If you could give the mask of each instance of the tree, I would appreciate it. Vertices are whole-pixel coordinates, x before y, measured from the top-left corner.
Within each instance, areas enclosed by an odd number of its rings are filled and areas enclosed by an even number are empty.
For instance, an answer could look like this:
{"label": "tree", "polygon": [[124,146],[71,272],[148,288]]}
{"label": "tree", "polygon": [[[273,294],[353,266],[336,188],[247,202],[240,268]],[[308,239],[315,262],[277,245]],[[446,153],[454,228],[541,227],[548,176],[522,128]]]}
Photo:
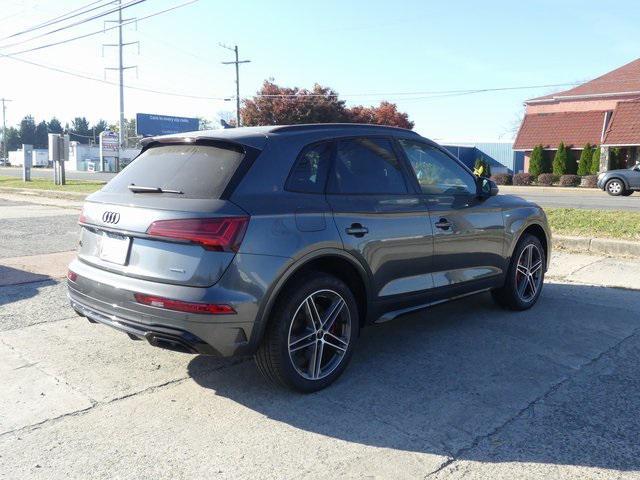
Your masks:
{"label": "tree", "polygon": [[575,153],[577,153],[569,148],[565,148],[565,149],[567,156],[567,168],[566,173],[574,175],[577,174],[578,162]]}
{"label": "tree", "polygon": [[47,124],[44,120],[37,124],[35,132],[34,144],[34,148],[47,149],[48,147],[48,128]]}
{"label": "tree", "polygon": [[395,126],[408,129],[412,129],[415,124],[408,119],[408,114],[397,110],[397,105],[383,100],[378,107],[373,107],[355,106],[347,109],[347,121],[354,123],[361,123],[382,125]]}
{"label": "tree", "polygon": [[568,163],[569,161],[567,151],[563,142],[561,142],[557,150],[553,160],[553,174],[558,175],[565,175],[568,171]]}
{"label": "tree", "polygon": [[214,123],[209,120],[203,117],[198,117],[199,123],[199,130],[201,131],[206,130],[210,130],[214,128],[213,124]]}
{"label": "tree", "polygon": [[19,126],[19,143],[22,144],[34,145],[36,138],[36,125],[34,120],[32,116],[29,115],[24,117]]}
{"label": "tree", "polygon": [[297,87],[290,88],[286,87],[280,87],[271,80],[265,80],[261,88],[252,99],[244,100],[241,109],[241,116],[242,124],[247,126],[262,125],[274,125],[333,122],[341,122],[346,120],[346,112],[344,101],[339,100],[336,92],[329,88],[315,84],[312,90],[301,89]]}
{"label": "tree", "polygon": [[589,143],[588,143],[583,147],[578,164],[577,173],[578,175],[583,176],[588,175],[590,172],[593,153],[593,149]]}
{"label": "tree", "polygon": [[62,134],[63,132],[63,128],[59,120],[55,117],[54,117],[47,123],[48,129],[48,133]]}
{"label": "tree", "polygon": [[18,129],[14,127],[9,127],[6,131],[7,152],[16,150],[21,147],[20,136]]}
{"label": "tree", "polygon": [[598,147],[593,149],[592,157],[591,161],[590,170],[590,174],[595,175],[599,174],[600,168],[600,163],[601,149],[602,148]]}
{"label": "tree", "polygon": [[479,175],[477,176],[489,178],[491,177],[491,170],[489,162],[482,156],[475,159],[474,170],[474,174]]}
{"label": "tree", "polygon": [[529,162],[529,173],[532,175],[536,176],[536,177],[542,173],[544,173],[545,167],[544,151],[542,145],[536,145],[531,154]]}
{"label": "tree", "polygon": [[99,134],[104,131],[107,130],[108,126],[107,122],[105,120],[101,119],[92,126],[92,134],[95,134],[96,142],[98,141]]}
{"label": "tree", "polygon": [[88,144],[90,139],[93,138],[92,132],[89,127],[89,123],[85,117],[75,117],[72,122],[70,128],[69,133],[71,140],[77,141],[82,144]]}

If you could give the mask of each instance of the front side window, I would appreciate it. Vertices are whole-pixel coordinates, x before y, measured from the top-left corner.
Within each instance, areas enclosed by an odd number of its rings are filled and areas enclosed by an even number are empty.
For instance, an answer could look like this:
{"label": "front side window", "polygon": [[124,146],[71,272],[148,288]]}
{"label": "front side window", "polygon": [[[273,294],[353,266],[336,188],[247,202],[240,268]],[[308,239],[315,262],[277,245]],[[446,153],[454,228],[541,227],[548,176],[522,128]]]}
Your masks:
{"label": "front side window", "polygon": [[335,164],[329,184],[329,192],[341,194],[406,194],[408,190],[399,160],[395,154],[391,143],[389,139],[369,138],[359,138],[339,140],[337,143]]}
{"label": "front side window", "polygon": [[332,149],[332,142],[323,142],[305,147],[299,156],[291,172],[287,182],[286,189],[291,191],[307,193],[323,193],[330,164]]}
{"label": "front side window", "polygon": [[428,194],[463,195],[470,194],[475,195],[477,189],[474,177],[455,161],[436,147],[423,143],[402,139],[398,141],[408,157],[423,193]]}

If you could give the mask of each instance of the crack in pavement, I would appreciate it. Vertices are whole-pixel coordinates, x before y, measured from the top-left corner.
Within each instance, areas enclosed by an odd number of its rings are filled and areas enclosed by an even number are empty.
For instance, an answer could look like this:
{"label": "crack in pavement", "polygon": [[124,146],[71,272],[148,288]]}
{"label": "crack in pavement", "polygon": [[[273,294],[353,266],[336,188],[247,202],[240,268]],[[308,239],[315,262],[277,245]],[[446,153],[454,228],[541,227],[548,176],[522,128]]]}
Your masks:
{"label": "crack in pavement", "polygon": [[585,369],[596,363],[604,357],[619,349],[626,341],[637,335],[640,331],[640,327],[635,329],[628,335],[624,337],[575,370],[572,375],[567,375],[559,381],[552,384],[546,392],[535,398],[512,416],[489,432],[477,436],[468,446],[462,447],[449,459],[441,464],[438,468],[428,473],[424,478],[426,479],[437,474],[460,459],[460,456],[470,451],[478,446],[481,441],[489,438],[497,434],[520,417],[536,404],[545,399],[554,393],[561,387],[573,379]]}
{"label": "crack in pavement", "polygon": [[12,332],[18,330],[28,329],[28,328],[45,324],[51,324],[63,321],[71,320],[75,318],[80,318],[76,315],[72,314],[70,316],[58,319],[52,320],[45,320],[27,325],[18,326],[10,328],[4,330],[0,330],[0,335],[5,332]]}
{"label": "crack in pavement", "polygon": [[[165,387],[178,384],[194,377],[187,375],[182,377],[176,378],[157,385],[150,386],[139,391],[125,394],[111,399],[107,401],[97,401],[86,395],[91,404],[88,407],[70,412],[35,423],[11,430],[0,432],[0,438],[13,434],[27,432],[31,432],[39,429],[51,423],[55,423],[69,417],[74,417],[83,415],[97,408],[107,406],[113,403],[117,402],[143,394],[152,393]],[[203,373],[204,376],[250,361],[251,358],[242,357],[235,360]],[[57,378],[41,370],[44,374]],[[9,344],[8,347],[14,349]]]}

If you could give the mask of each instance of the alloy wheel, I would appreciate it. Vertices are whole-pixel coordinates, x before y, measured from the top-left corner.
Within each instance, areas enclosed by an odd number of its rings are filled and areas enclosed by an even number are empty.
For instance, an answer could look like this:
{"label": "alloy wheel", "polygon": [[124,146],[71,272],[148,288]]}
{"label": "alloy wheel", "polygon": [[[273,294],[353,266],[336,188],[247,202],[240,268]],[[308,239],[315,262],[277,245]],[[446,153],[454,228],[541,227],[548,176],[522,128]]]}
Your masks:
{"label": "alloy wheel", "polygon": [[516,272],[516,288],[518,295],[523,302],[528,302],[535,298],[541,286],[542,276],[543,258],[541,253],[537,246],[533,244],[528,244],[522,251],[518,260]]}
{"label": "alloy wheel", "polygon": [[341,363],[349,347],[351,331],[351,319],[348,306],[342,296],[333,290],[323,289],[315,292],[305,298],[297,308],[291,320],[288,338],[288,346],[289,356],[293,366],[302,377],[311,380],[319,380],[331,374]]}
{"label": "alloy wheel", "polygon": [[621,183],[617,181],[611,181],[607,186],[609,192],[612,194],[616,195],[621,193],[623,188],[622,187]]}

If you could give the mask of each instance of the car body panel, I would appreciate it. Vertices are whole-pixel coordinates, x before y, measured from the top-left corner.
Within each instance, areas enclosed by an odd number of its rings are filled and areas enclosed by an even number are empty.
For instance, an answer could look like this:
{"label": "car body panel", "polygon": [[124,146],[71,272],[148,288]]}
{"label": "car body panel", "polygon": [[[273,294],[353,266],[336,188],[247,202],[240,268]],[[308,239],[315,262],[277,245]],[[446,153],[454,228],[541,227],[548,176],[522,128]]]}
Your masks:
{"label": "car body panel", "polygon": [[[327,198],[333,212],[333,218],[345,249],[370,269],[373,282],[372,288],[376,297],[414,293],[432,288],[432,280],[428,274],[432,271],[433,236],[426,207],[418,195],[360,195],[356,196],[328,194]],[[362,236],[348,235],[347,231],[354,225],[360,225],[369,231]]]}
{"label": "car body panel", "polygon": [[[120,202],[116,203],[107,203],[100,200],[113,200],[113,194],[101,195],[99,191],[84,203],[78,257],[83,261],[103,269],[129,276],[160,282],[203,287],[213,285],[217,281],[233,259],[234,253],[208,251],[197,245],[160,240],[150,237],[146,233],[152,222],[171,219],[208,218],[231,216],[243,216],[247,213],[229,201],[215,199],[207,202],[197,201],[200,207],[193,210],[184,210],[195,203],[187,199],[173,199],[170,205],[174,209],[162,208],[157,209],[146,206],[150,201],[149,196],[138,197],[145,206],[124,205]],[[130,239],[129,252],[123,265],[100,259],[100,248],[103,238],[110,234]],[[108,214],[116,214],[117,222],[113,224]],[[167,200],[156,198],[164,207]]]}
{"label": "car body panel", "polygon": [[[476,196],[460,196],[430,195],[428,203],[430,219],[434,233],[434,249],[433,266],[435,287],[443,287],[459,283],[481,281],[492,276],[502,276],[507,264],[504,257],[504,227],[502,203],[498,197],[490,197],[486,199],[480,199]],[[452,225],[445,229],[435,227],[442,220]]]}

